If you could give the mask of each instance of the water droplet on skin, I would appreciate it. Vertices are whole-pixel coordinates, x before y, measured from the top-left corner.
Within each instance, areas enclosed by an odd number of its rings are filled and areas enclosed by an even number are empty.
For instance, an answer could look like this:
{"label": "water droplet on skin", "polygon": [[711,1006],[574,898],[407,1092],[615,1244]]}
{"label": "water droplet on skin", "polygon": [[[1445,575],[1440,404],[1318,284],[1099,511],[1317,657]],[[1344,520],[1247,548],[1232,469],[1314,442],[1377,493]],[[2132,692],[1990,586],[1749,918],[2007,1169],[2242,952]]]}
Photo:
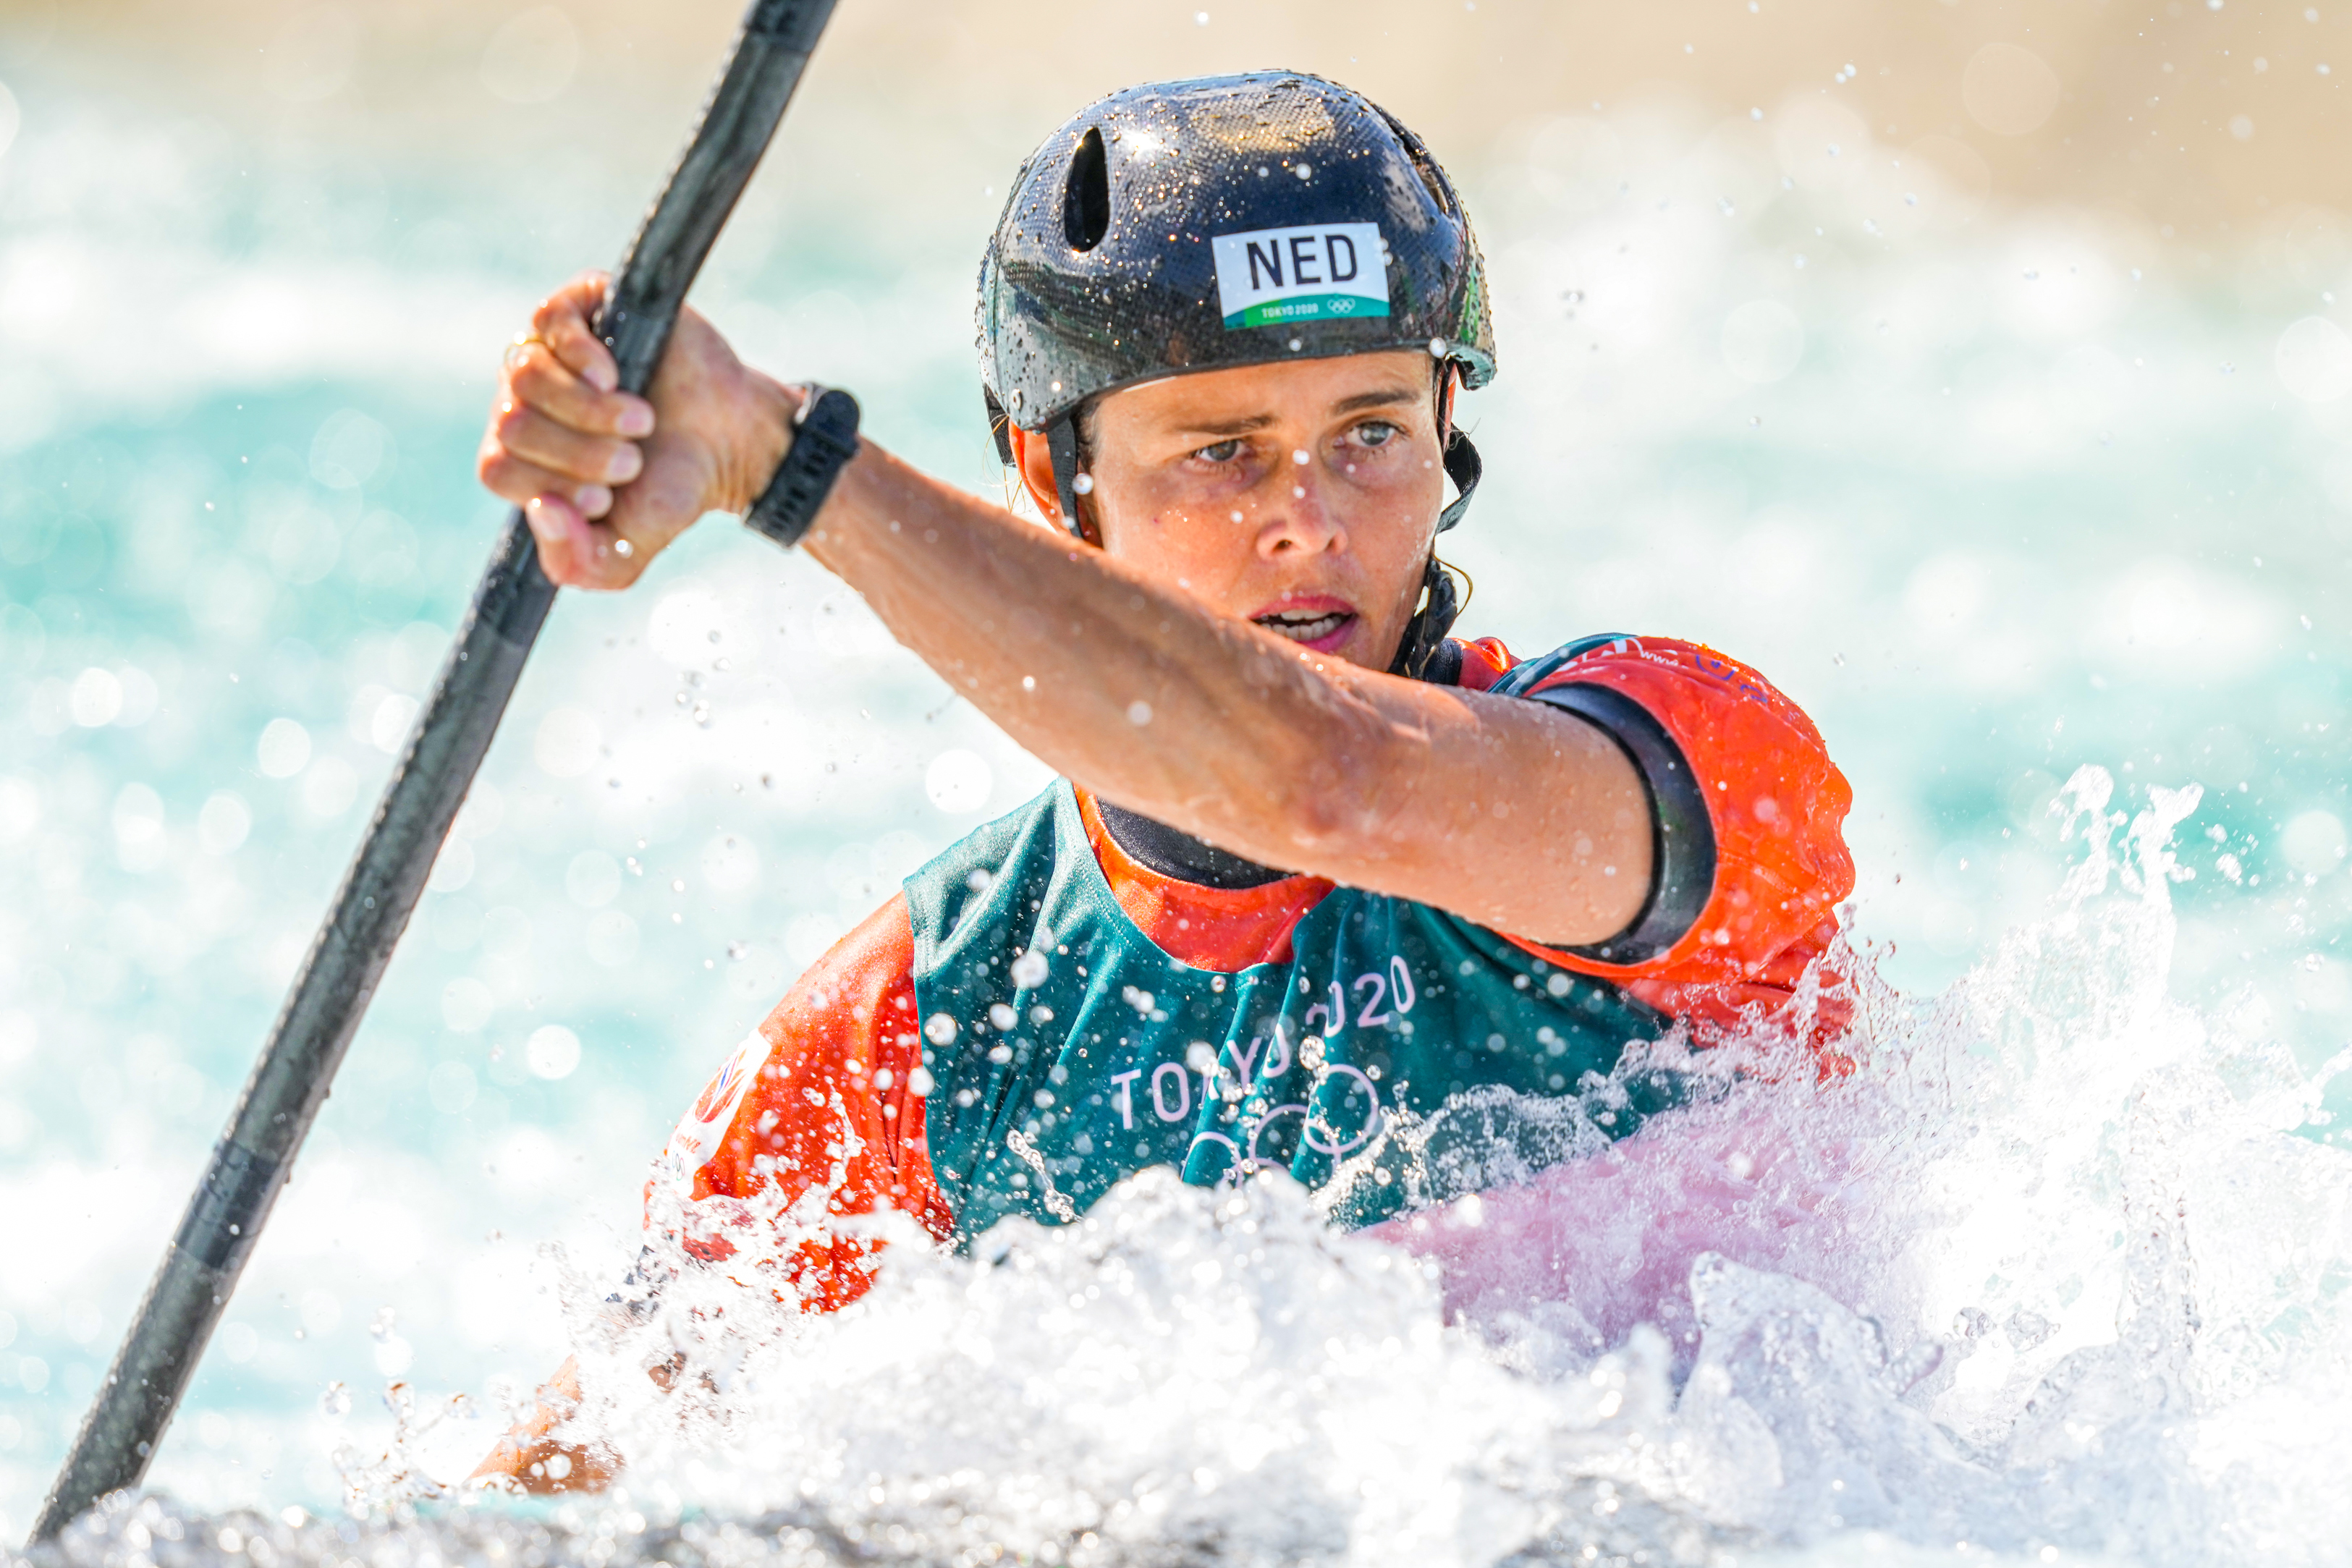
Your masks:
{"label": "water droplet on skin", "polygon": [[614,540],[614,552],[625,558],[634,555],[634,547],[626,538]]}
{"label": "water droplet on skin", "polygon": [[1153,716],[1153,711],[1148,703],[1139,699],[1129,704],[1125,715],[1130,724],[1139,727],[1150,724]]}
{"label": "water droplet on skin", "polygon": [[1090,475],[1081,473],[1074,478],[1072,488],[1076,495],[1090,495],[1094,488],[1094,482]]}

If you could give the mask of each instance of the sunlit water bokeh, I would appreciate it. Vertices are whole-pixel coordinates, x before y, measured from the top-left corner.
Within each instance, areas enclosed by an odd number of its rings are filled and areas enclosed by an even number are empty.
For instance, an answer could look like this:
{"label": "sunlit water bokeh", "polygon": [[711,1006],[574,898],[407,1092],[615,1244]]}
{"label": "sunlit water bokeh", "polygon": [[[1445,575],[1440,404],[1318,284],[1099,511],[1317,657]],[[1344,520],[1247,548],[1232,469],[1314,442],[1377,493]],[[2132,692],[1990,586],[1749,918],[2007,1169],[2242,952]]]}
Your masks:
{"label": "sunlit water bokeh", "polygon": [[[1577,1559],[1599,1503],[1625,1499],[1595,1550],[1866,1556],[1865,1526],[1913,1542],[2183,1561],[2325,1561],[2346,1534],[2311,1457],[2339,1447],[2346,1179],[2325,1106],[2296,1085],[2345,1043],[2345,510],[2352,502],[2352,350],[2329,320],[2348,258],[2289,242],[2203,261],[2122,220],[2069,210],[1978,210],[1937,169],[1820,100],[1712,127],[1634,103],[1454,151],[1495,271],[1505,373],[1472,409],[1491,476],[1452,555],[1479,585],[1464,626],[1530,651],[1602,628],[1700,637],[1759,665],[1813,713],[1855,786],[1856,939],[1875,944],[1883,1073],[1824,1120],[1875,1164],[1784,1163],[1811,1260],[1708,1207],[1721,1128],[1582,1178],[1663,1238],[1631,1296],[1591,1286],[1631,1256],[1560,1235],[1580,1190],[1536,1188],[1510,1233],[1590,1266],[1533,1287],[1496,1256],[1450,1251],[1436,1280],[1370,1243],[1320,1240],[1292,1195],[1127,1194],[1094,1238],[1018,1238],[1010,1273],[915,1264],[859,1322],[784,1338],[719,1449],[649,1460],[630,1504],[545,1527],[474,1514],[387,1552],[733,1561],[799,1550],[772,1530],[584,1545],[677,1508],[772,1514],[836,1556],[870,1536],[921,1560],[1071,1542],[1090,1528],[1108,1561],[1492,1561],[1522,1548]],[[499,511],[470,484],[471,454],[498,346],[539,290],[614,249],[644,194],[576,179],[514,225],[482,190],[69,92],[11,77],[21,120],[0,172],[0,1540],[21,1537],[310,934],[478,570]],[[607,1279],[633,1249],[644,1163],[714,1062],[817,951],[927,856],[1045,778],[818,571],[714,520],[626,597],[561,602],[470,805],[151,1479],[194,1508],[264,1507],[278,1555],[323,1562],[345,1494],[335,1452],[384,1449],[383,1383],[497,1402],[564,1354],[564,1270]],[[995,485],[973,393],[968,305],[984,214],[885,257],[836,229],[802,238],[755,205],[698,298],[759,363],[855,386],[879,440],[981,491]],[[2193,781],[2168,910],[2122,889],[2058,937],[2059,786],[2086,761],[2110,769],[2121,811]],[[1243,1333],[1221,1379],[1160,1364],[1118,1397],[1102,1372],[1149,1330],[1131,1313],[1040,1325],[1050,1305],[1151,1261],[1227,1265],[1236,1224],[1274,1236],[1232,1295],[1179,1271],[1154,1286],[1183,1347],[1293,1312],[1317,1333]],[[1228,1486],[1203,1453],[1257,1442],[1280,1488]],[[488,1415],[419,1441],[443,1469],[497,1425]],[[1252,1440],[1236,1387],[1281,1410],[1276,1437]],[[1444,1298],[1473,1306],[1484,1337],[1443,1331]],[[2176,1210],[2150,1242],[2123,1234],[2149,1204]],[[1841,1512],[1831,1482],[1889,1500]],[[1010,1400],[1034,1446],[1006,1449]]]}

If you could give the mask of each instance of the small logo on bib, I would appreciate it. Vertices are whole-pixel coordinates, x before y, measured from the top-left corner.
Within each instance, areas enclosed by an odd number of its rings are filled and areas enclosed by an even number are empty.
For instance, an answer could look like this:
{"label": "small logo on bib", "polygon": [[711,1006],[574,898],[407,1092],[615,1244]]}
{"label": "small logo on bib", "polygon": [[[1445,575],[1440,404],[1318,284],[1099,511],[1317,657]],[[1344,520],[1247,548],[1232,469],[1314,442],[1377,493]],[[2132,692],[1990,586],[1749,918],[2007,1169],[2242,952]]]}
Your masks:
{"label": "small logo on bib", "polygon": [[1345,318],[1386,318],[1390,312],[1385,261],[1378,225],[1367,223],[1286,227],[1213,236],[1212,241],[1223,325],[1227,329]]}

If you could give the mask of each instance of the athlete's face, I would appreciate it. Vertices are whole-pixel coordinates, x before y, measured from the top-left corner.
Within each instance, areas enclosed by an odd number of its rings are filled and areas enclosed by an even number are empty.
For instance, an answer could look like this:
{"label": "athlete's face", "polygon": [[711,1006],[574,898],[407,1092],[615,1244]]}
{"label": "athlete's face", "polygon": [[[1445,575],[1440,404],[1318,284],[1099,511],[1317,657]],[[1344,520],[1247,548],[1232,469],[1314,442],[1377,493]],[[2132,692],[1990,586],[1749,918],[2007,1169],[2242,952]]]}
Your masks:
{"label": "athlete's face", "polygon": [[[1092,506],[1104,549],[1235,617],[1248,620],[1322,653],[1379,669],[1391,664],[1415,605],[1445,490],[1430,359],[1421,352],[1397,351],[1191,373],[1122,390],[1101,400],[1091,434]],[[1042,438],[1024,442],[1024,475],[1045,505],[1055,492]]]}

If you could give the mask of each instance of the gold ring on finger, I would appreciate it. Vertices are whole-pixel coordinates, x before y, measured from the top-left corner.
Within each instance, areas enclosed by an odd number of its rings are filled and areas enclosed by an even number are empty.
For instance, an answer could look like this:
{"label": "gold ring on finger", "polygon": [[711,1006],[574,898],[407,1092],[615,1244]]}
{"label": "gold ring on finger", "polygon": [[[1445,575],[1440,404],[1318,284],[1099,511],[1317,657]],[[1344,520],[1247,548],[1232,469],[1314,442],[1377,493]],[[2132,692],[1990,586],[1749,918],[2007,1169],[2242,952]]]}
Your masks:
{"label": "gold ring on finger", "polygon": [[528,356],[529,350],[533,344],[544,346],[545,340],[534,332],[517,332],[504,352],[504,362],[509,370],[520,368]]}

